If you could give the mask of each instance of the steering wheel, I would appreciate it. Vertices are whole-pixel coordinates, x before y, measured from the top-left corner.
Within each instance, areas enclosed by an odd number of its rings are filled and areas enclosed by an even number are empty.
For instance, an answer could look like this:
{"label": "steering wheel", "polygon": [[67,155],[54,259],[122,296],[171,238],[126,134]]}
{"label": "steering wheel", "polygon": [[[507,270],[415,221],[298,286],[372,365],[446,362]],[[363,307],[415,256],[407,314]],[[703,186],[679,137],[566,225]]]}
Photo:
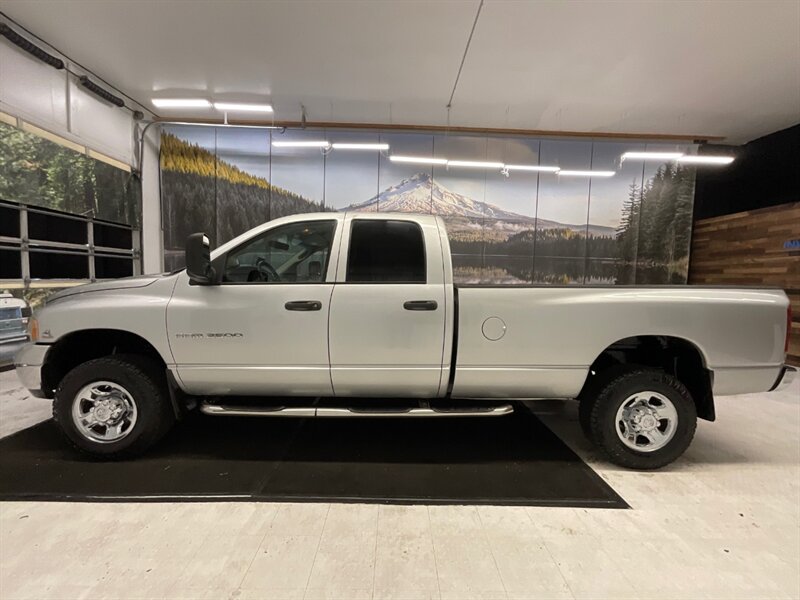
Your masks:
{"label": "steering wheel", "polygon": [[255,263],[262,281],[279,281],[281,280],[280,276],[273,266],[268,263],[263,257],[259,257]]}

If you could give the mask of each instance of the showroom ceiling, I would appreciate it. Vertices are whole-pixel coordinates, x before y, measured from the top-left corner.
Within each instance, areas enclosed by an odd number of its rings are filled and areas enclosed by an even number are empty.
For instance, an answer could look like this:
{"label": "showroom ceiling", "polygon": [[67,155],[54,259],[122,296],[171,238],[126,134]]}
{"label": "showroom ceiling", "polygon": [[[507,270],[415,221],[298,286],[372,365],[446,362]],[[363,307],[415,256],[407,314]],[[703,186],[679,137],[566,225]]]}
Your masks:
{"label": "showroom ceiling", "polygon": [[[201,3],[71,0],[1,1],[2,12],[152,110],[151,97],[272,102],[276,121],[298,121],[303,104],[309,121],[467,126],[568,131],[674,134],[725,137],[728,143],[745,142],[800,121],[800,2],[511,2],[487,0],[481,9],[448,116],[447,106],[478,10],[479,0],[460,2],[205,2]],[[155,109],[161,117],[220,118],[214,109]]]}

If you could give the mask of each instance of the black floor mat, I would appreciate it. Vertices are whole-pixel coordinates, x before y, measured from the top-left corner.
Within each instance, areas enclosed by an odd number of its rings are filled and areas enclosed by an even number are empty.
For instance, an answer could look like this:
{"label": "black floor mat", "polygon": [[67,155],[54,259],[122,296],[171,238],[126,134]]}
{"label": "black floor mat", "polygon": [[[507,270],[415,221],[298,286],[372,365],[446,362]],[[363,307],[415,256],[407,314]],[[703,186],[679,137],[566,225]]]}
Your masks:
{"label": "black floor mat", "polygon": [[120,462],[101,462],[78,454],[68,447],[51,420],[0,440],[0,500],[179,500],[324,501],[447,504],[493,504],[627,508],[625,501],[530,412],[520,406],[512,416],[496,417],[431,419],[311,419],[212,417],[196,415],[177,425],[157,447],[138,459]]}

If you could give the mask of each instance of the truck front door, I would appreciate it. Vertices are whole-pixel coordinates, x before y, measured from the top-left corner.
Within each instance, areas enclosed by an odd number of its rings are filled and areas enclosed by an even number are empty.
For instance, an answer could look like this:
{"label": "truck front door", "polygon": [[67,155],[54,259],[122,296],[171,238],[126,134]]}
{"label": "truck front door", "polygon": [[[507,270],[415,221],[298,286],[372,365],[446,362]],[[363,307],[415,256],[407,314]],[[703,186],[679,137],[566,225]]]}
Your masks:
{"label": "truck front door", "polygon": [[336,396],[437,397],[443,376],[443,351],[447,311],[441,249],[438,229],[434,220],[420,220],[362,215],[348,215],[345,220],[336,283],[331,301],[330,326],[331,378]]}
{"label": "truck front door", "polygon": [[168,335],[178,374],[188,392],[199,394],[313,395],[332,395],[328,354],[328,313],[335,269],[331,259],[334,240],[338,240],[337,225],[341,220],[333,217],[329,219],[317,219],[281,225],[257,235],[226,253],[220,285],[205,286],[190,285],[185,275],[179,279],[167,312]]}

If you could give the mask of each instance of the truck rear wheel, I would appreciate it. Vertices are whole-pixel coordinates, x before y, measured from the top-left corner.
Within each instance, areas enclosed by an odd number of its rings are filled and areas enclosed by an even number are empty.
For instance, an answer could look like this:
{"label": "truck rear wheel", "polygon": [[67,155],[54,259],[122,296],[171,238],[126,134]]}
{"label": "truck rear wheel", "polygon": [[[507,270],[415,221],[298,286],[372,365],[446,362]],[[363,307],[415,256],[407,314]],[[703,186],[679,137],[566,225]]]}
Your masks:
{"label": "truck rear wheel", "polygon": [[635,469],[658,469],[676,460],[689,446],[695,433],[697,418],[694,401],[685,386],[676,378],[660,370],[640,367],[632,367],[605,382],[598,389],[594,399],[586,408],[590,438],[614,464]]}
{"label": "truck rear wheel", "polygon": [[175,419],[169,402],[165,379],[158,364],[145,357],[133,355],[115,355],[88,361],[74,368],[63,379],[56,392],[53,404],[53,417],[70,443],[79,450],[92,455],[109,459],[131,457],[142,453],[160,439],[169,430]]}

